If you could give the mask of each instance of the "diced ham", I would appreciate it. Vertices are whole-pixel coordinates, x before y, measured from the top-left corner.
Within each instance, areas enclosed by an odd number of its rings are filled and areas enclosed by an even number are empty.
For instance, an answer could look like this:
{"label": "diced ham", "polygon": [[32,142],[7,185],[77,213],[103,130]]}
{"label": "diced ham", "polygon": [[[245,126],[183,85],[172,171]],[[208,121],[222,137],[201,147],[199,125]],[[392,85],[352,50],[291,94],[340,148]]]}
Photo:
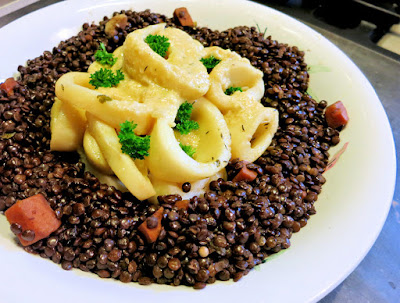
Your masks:
{"label": "diced ham", "polygon": [[6,79],[6,81],[5,82],[0,84],[0,89],[4,90],[7,94],[9,96],[14,95],[14,89],[18,83],[15,79],[11,77],[11,78]]}
{"label": "diced ham", "polygon": [[188,210],[190,201],[188,200],[180,200],[182,201],[177,201],[174,205],[179,209],[181,209]]}
{"label": "diced ham", "polygon": [[174,18],[183,26],[194,27],[194,23],[187,9],[188,8],[182,7],[180,8],[175,9],[173,14]]}
{"label": "diced ham", "polygon": [[152,243],[156,241],[162,229],[162,223],[163,211],[164,211],[163,207],[160,207],[154,214],[146,219],[138,228],[138,229],[145,237],[148,243]]}
{"label": "diced ham", "polygon": [[[17,236],[23,246],[30,245],[40,240],[49,236],[53,232],[57,230],[61,225],[61,221],[56,216],[46,199],[41,193],[22,200],[18,201],[5,212],[5,216],[10,224],[18,224],[21,228],[21,233],[17,234]],[[27,240],[27,236],[24,236],[24,230],[35,236],[31,240]]]}
{"label": "diced ham", "polygon": [[244,165],[233,179],[234,182],[245,181],[253,181],[257,176],[257,172],[254,171],[247,168],[246,165]]}
{"label": "diced ham", "polygon": [[326,108],[325,115],[326,121],[329,127],[336,128],[343,126],[345,126],[349,120],[348,114],[346,109],[341,101],[337,101],[337,102],[331,105]]}

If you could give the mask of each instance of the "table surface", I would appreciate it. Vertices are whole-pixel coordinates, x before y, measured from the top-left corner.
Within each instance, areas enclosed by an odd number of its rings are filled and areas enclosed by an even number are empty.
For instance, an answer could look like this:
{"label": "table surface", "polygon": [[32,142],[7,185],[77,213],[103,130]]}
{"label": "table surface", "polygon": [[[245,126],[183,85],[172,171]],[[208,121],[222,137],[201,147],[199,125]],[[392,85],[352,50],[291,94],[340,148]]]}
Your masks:
{"label": "table surface", "polygon": [[[400,301],[400,243],[399,239],[400,231],[400,180],[397,179],[393,202],[385,224],[378,238],[369,253],[354,271],[333,291],[320,301],[320,303],[380,302],[396,303]],[[400,61],[347,39],[342,36],[339,29],[331,30],[325,26],[311,24],[300,16],[292,13],[291,9],[277,7],[286,13],[299,19],[315,29],[345,52],[363,72],[375,89],[387,113],[393,132],[395,144],[400,147]],[[60,1],[61,0],[41,0],[4,16],[0,18],[0,28],[18,18],[30,12]],[[397,159],[400,159],[399,150],[396,150]],[[28,5],[33,1],[25,0]],[[399,164],[396,170],[400,169]]]}

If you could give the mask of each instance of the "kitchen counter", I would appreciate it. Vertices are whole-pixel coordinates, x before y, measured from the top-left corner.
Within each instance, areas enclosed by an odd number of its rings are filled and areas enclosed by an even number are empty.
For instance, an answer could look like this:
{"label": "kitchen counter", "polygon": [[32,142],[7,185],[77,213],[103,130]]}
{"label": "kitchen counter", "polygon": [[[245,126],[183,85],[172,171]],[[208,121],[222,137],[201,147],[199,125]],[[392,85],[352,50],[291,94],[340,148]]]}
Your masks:
{"label": "kitchen counter", "polygon": [[[398,178],[396,185],[392,206],[385,224],[376,242],[365,258],[353,272],[333,291],[319,302],[326,303],[373,302],[399,302],[400,294],[400,243],[399,239],[400,231],[400,182]],[[342,34],[341,30],[330,26],[326,26],[314,21],[291,8],[275,5],[274,7],[296,18],[312,27],[335,44],[352,59],[367,77],[376,91],[386,111],[391,124],[396,145],[400,146],[400,58],[381,51],[374,47],[368,47],[352,40]],[[26,6],[0,18],[0,28],[27,13],[60,1],[56,0],[47,0],[34,2],[26,0]],[[400,158],[399,149],[395,153],[398,159]],[[0,10],[7,8],[0,5]],[[24,0],[7,2],[24,2]],[[399,165],[396,170],[400,169]]]}

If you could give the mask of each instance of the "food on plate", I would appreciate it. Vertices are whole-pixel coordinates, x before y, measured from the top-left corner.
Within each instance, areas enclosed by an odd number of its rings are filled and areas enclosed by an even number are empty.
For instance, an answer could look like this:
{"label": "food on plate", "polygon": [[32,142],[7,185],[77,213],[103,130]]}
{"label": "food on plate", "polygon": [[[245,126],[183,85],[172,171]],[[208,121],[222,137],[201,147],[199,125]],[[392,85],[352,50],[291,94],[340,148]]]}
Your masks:
{"label": "food on plate", "polygon": [[141,12],[121,11],[97,24],[84,24],[79,33],[17,69],[21,76],[0,86],[0,211],[25,215],[30,208],[21,208],[25,204],[36,209],[53,224],[44,224],[40,216],[33,218],[34,226],[23,226],[25,220],[12,222],[11,229],[20,238],[25,250],[51,260],[66,270],[74,268],[92,272],[103,278],[115,278],[125,283],[185,285],[200,289],[219,280],[239,280],[256,266],[268,260],[268,256],[290,247],[290,237],[304,227],[315,212],[315,204],[326,180],[324,176],[329,160],[329,148],[340,143],[340,132],[343,128],[343,110],[331,125],[327,101],[316,102],[307,92],[310,78],[303,51],[265,36],[253,27],[242,26],[220,31],[183,23],[182,18],[188,19],[187,11],[172,18],[146,11]]}

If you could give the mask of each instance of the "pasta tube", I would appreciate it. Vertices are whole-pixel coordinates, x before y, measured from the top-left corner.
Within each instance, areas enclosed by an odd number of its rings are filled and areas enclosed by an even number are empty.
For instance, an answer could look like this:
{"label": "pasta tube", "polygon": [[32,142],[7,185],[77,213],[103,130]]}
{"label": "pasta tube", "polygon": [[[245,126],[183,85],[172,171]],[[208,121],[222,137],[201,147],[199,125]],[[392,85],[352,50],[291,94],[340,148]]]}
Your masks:
{"label": "pasta tube", "polygon": [[157,178],[174,182],[182,182],[199,180],[213,175],[226,166],[231,156],[230,150],[231,142],[228,128],[222,115],[218,109],[204,97],[195,102],[193,108],[192,119],[198,122],[200,128],[194,132],[199,136],[199,142],[193,159],[185,153],[180,146],[174,134],[173,130],[163,119],[159,119],[156,123],[151,134],[149,155],[146,161],[152,175]]}

